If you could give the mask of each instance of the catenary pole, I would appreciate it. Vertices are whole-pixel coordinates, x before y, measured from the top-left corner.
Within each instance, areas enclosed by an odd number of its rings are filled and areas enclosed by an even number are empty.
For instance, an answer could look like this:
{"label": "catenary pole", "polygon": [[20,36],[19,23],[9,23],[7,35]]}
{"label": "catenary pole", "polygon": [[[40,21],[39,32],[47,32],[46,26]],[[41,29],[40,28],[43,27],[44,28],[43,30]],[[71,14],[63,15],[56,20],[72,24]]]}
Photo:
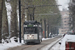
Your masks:
{"label": "catenary pole", "polygon": [[21,0],[19,0],[19,41],[21,44]]}

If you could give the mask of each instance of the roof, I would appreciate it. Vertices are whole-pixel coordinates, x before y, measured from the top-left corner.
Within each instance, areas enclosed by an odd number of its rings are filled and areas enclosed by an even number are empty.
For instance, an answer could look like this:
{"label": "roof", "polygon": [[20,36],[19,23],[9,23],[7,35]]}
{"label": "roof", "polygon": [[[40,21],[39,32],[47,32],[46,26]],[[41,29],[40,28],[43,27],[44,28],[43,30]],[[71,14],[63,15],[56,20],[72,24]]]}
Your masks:
{"label": "roof", "polygon": [[35,21],[25,21],[24,24],[41,24],[39,22]]}

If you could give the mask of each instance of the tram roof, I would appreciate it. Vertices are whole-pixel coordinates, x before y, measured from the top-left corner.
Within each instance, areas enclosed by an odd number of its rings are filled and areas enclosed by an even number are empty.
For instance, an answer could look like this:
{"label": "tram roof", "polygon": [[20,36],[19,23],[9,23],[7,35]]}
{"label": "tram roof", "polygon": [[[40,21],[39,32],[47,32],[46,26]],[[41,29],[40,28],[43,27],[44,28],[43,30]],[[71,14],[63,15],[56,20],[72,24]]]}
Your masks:
{"label": "tram roof", "polygon": [[24,24],[30,24],[28,23],[33,24],[41,24],[39,22],[35,21],[25,21]]}

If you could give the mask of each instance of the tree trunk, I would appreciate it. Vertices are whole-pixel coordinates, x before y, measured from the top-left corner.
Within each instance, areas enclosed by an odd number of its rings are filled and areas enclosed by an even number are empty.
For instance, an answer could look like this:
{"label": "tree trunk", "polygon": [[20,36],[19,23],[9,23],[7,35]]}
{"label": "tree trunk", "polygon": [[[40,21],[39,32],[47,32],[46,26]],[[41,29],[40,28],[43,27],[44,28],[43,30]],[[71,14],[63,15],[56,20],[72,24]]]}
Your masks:
{"label": "tree trunk", "polygon": [[10,1],[12,9],[11,16],[11,37],[18,37],[18,33],[17,30],[18,32],[17,27],[17,0],[12,0]]}
{"label": "tree trunk", "polygon": [[4,1],[3,5],[3,9],[2,20],[2,28],[3,38],[4,40],[8,38],[9,36],[8,28],[8,24],[7,13],[5,4],[5,0]]}
{"label": "tree trunk", "polygon": [[23,24],[25,20],[25,0],[22,0],[21,3],[23,6],[21,6],[21,32],[23,38]]}

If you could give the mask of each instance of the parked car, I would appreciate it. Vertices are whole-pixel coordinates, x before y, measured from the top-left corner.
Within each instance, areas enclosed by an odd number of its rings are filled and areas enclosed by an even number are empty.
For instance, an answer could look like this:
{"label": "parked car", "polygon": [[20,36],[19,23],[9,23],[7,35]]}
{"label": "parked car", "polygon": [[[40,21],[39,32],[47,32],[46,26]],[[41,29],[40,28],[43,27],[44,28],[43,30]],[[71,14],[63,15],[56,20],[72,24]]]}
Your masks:
{"label": "parked car", "polygon": [[67,32],[67,34],[65,34],[65,35],[61,41],[59,42],[60,46],[60,50],[66,50],[67,49],[66,46],[67,42],[75,42],[75,33],[73,32]]}

